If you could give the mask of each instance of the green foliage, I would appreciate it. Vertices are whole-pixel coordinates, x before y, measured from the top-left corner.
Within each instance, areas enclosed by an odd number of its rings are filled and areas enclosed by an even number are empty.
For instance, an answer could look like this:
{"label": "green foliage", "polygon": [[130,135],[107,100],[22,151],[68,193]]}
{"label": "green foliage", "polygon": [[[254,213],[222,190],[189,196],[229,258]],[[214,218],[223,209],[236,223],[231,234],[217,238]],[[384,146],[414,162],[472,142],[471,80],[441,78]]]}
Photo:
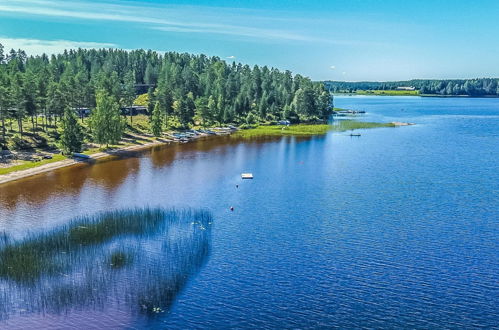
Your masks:
{"label": "green foliage", "polygon": [[[159,101],[163,119],[168,128],[184,128],[194,125],[245,124],[249,118],[253,122],[287,119],[294,123],[307,122],[316,118],[325,119],[331,112],[332,96],[322,83],[312,81],[308,78],[264,66],[253,66],[233,63],[229,64],[219,58],[170,52],[162,54],[152,51],[136,50],[132,51],[103,49],[97,50],[78,49],[51,56],[44,55],[28,57],[22,50],[13,51],[0,62],[0,131],[2,135],[2,143],[9,139],[7,129],[11,121],[16,121],[19,135],[26,136],[26,124],[31,127],[31,133],[55,131],[67,108],[96,108],[89,124],[94,141],[103,144],[117,143],[122,135],[123,124],[116,114],[120,114],[120,106],[130,106],[134,102],[139,105],[147,106],[151,116],[155,105]],[[130,116],[130,127],[134,121],[136,116]],[[84,115],[81,117],[82,125],[86,127]]]}
{"label": "green foliage", "polygon": [[133,104],[136,105],[148,107],[149,103],[149,97],[148,93],[145,93],[138,96],[137,97],[134,101]]}
{"label": "green foliage", "polygon": [[66,108],[61,124],[60,146],[64,154],[70,154],[74,152],[81,152],[83,141],[83,134],[82,129],[79,123],[76,115],[74,111],[69,108]]}
{"label": "green foliage", "polygon": [[251,125],[256,124],[257,122],[257,116],[252,112],[248,113],[248,114],[246,118],[246,124]]}
{"label": "green foliage", "polygon": [[[341,92],[372,95],[431,95],[454,96],[499,96],[499,79],[484,78],[478,79],[464,79],[442,80],[424,80],[418,79],[406,81],[378,82],[351,82],[327,81],[324,83],[327,89],[333,92]],[[408,89],[406,87],[413,87]]]}
{"label": "green foliage", "polygon": [[12,136],[7,145],[8,149],[13,150],[20,150],[27,149],[31,148],[31,145],[25,140],[23,138],[20,134],[16,134]]}
{"label": "green foliage", "polygon": [[158,137],[161,136],[163,128],[162,110],[161,110],[159,101],[158,103],[157,101],[156,104],[152,113],[150,127],[151,125],[151,130],[154,136]]}
{"label": "green foliage", "polygon": [[121,138],[123,134],[125,126],[121,117],[118,103],[114,100],[116,99],[103,91],[97,93],[96,101],[97,105],[90,119],[90,125],[93,138],[96,143],[109,145],[110,144],[117,144]]}

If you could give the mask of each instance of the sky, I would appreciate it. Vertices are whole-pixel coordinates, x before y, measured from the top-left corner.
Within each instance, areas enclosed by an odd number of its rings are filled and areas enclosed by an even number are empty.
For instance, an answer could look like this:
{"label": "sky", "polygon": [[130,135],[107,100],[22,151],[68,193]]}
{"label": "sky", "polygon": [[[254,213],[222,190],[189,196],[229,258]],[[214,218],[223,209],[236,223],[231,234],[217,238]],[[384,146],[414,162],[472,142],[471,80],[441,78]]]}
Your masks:
{"label": "sky", "polygon": [[460,0],[421,0],[417,1],[371,0],[175,0],[168,1],[152,0],[133,1],[125,0],[96,1],[92,0],[0,0],[0,42],[7,48],[24,49],[29,55],[56,53],[69,48],[96,48],[151,49],[162,52],[171,51],[218,56],[224,60],[267,66],[302,74],[316,80],[373,81],[404,80],[416,78],[432,79],[499,77],[499,0],[464,1]]}

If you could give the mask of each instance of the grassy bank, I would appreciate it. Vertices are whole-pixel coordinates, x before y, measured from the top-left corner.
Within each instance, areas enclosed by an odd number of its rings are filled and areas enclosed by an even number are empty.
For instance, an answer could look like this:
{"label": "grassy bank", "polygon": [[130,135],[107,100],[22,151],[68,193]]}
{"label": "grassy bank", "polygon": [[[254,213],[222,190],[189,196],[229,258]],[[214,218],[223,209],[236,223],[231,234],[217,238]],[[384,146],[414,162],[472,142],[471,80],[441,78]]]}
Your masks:
{"label": "grassy bank", "polygon": [[264,126],[259,126],[255,128],[250,129],[240,130],[231,136],[238,137],[249,138],[253,137],[266,136],[284,136],[288,135],[297,136],[306,136],[319,135],[327,133],[331,128],[331,126],[326,124],[297,124],[299,125],[283,126],[274,125]]}
{"label": "grassy bank", "polygon": [[38,167],[47,164],[57,162],[68,158],[63,155],[59,154],[55,154],[52,159],[46,159],[34,162],[32,161],[19,161],[18,160],[19,164],[7,167],[1,168],[0,169],[0,175],[5,175],[14,172]]}
{"label": "grassy bank", "polygon": [[396,125],[392,123],[386,123],[368,122],[364,122],[353,120],[339,120],[341,121],[337,121],[331,126],[331,130],[338,132],[342,132],[351,130],[362,129],[378,128],[387,127],[396,127]]}
{"label": "grassy bank", "polygon": [[329,131],[333,131],[340,132],[359,129],[364,129],[388,127],[394,127],[397,125],[391,123],[364,122],[353,120],[341,120],[335,122],[331,125],[323,124],[302,124],[287,126],[278,126],[274,125],[268,126],[260,126],[251,129],[241,130],[233,134],[232,136],[237,137],[249,138],[265,136],[309,136],[326,134]]}

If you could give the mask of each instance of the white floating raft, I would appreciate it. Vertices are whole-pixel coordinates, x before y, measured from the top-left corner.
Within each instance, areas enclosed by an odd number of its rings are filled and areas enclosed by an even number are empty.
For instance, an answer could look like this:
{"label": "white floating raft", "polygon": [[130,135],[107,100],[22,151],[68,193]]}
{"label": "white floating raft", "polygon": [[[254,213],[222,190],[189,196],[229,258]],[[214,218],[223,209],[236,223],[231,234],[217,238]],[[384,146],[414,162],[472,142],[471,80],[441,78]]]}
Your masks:
{"label": "white floating raft", "polygon": [[242,173],[241,176],[242,179],[253,179],[253,174],[251,173]]}

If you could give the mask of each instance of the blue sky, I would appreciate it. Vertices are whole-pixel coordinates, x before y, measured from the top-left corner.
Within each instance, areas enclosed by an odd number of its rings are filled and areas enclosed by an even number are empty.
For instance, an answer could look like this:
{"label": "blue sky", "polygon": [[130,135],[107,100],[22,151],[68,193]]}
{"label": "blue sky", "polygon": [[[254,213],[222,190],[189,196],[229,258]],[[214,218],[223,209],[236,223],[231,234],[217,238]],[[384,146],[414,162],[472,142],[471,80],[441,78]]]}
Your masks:
{"label": "blue sky", "polygon": [[0,0],[0,42],[7,48],[23,48],[30,54],[58,52],[65,48],[117,47],[126,49],[145,48],[160,51],[175,51],[215,55],[230,61],[271,66],[303,74],[317,80],[399,80],[415,78],[454,78],[499,77],[499,0],[468,1],[448,0],[393,1],[389,0],[308,0],[268,1],[206,0],[194,1],[182,0],[104,1],[82,0],[78,1],[28,0]]}

